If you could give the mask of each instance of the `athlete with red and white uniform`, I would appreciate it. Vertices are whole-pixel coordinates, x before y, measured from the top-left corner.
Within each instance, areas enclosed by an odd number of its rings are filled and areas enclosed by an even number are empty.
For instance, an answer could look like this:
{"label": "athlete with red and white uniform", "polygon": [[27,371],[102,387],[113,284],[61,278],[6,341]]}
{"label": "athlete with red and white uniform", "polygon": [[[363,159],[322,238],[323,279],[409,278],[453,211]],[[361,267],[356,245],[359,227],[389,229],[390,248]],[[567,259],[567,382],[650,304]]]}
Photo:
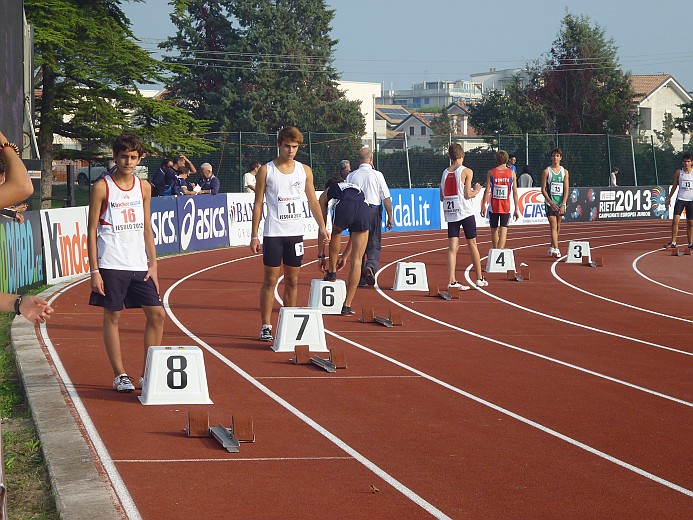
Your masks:
{"label": "athlete with red and white uniform", "polygon": [[510,194],[512,193],[515,208],[514,219],[518,219],[520,215],[518,203],[517,184],[516,173],[506,165],[509,156],[505,150],[499,150],[496,155],[497,167],[488,171],[485,190],[483,195],[481,209],[481,216],[485,217],[485,211],[489,210],[489,221],[492,232],[492,248],[504,249],[507,236],[507,229],[511,214]]}

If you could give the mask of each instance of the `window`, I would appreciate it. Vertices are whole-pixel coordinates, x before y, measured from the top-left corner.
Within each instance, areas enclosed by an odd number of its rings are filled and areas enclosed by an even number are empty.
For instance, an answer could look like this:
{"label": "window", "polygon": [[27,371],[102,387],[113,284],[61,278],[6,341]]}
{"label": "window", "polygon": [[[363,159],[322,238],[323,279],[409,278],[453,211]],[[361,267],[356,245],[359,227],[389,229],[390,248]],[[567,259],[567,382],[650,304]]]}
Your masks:
{"label": "window", "polygon": [[430,98],[428,97],[424,97],[424,105],[429,105],[430,103]]}
{"label": "window", "polygon": [[415,128],[414,126],[410,126],[409,129],[409,135],[414,136],[415,134]]}
{"label": "window", "polygon": [[426,133],[427,127],[423,126],[420,129],[420,131],[422,136],[426,135]]}

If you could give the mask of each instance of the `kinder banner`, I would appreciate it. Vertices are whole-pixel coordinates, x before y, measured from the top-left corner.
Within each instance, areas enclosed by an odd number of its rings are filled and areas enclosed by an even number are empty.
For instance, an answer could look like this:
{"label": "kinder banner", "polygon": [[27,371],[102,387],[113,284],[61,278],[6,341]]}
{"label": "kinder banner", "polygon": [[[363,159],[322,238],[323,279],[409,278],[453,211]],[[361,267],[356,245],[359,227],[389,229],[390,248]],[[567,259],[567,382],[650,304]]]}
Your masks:
{"label": "kinder banner", "polygon": [[0,291],[14,293],[22,289],[45,281],[43,266],[43,257],[41,243],[41,233],[40,216],[38,212],[24,212],[24,222],[20,224],[15,219],[0,218]]}
{"label": "kinder banner", "polygon": [[40,214],[46,264],[46,281],[51,285],[89,272],[89,267],[87,245],[87,219],[88,207],[82,207],[47,210],[41,210]]}

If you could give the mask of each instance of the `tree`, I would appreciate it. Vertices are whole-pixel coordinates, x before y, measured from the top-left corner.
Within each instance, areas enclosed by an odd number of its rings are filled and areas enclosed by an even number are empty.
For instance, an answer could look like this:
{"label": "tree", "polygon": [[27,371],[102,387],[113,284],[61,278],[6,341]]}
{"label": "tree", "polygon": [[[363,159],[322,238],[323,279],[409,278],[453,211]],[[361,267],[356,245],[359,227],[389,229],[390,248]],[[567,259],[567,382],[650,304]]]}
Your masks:
{"label": "tree", "polygon": [[303,129],[318,132],[338,132],[362,135],[365,125],[358,102],[347,101],[337,84],[338,75],[332,64],[333,47],[336,43],[328,34],[335,11],[327,9],[325,0],[175,0],[172,20],[179,32],[162,46],[169,50],[179,50],[180,56],[168,58],[174,63],[186,66],[193,77],[203,78],[195,84],[179,74],[171,83],[171,92],[193,110],[196,115],[217,121],[214,130],[237,131],[273,132],[283,125],[291,124]]}
{"label": "tree", "polygon": [[682,116],[680,117],[674,118],[674,122],[675,128],[685,135],[688,135],[689,139],[687,145],[686,145],[688,149],[693,149],[693,141],[690,136],[693,132],[693,101],[679,106],[682,110]]}
{"label": "tree", "polygon": [[674,134],[672,130],[676,129],[673,117],[670,113],[666,113],[662,123],[662,131],[654,130],[653,131],[659,141],[660,150],[674,154],[675,149],[671,141]]}
{"label": "tree", "polygon": [[631,110],[634,93],[631,86],[630,74],[621,72],[617,56],[617,49],[612,39],[607,39],[604,31],[597,23],[592,27],[588,16],[577,16],[567,13],[561,24],[561,29],[546,59],[544,66],[537,71],[537,85],[533,98],[551,114],[555,122],[554,132],[569,133],[625,133],[636,120]]}
{"label": "tree", "polygon": [[443,108],[439,115],[431,120],[431,129],[433,134],[429,141],[429,143],[435,152],[446,152],[450,142],[450,135],[452,132],[452,124],[447,109]]}
{"label": "tree", "polygon": [[542,133],[550,132],[551,123],[543,105],[536,100],[531,86],[522,87],[519,77],[515,76],[512,82],[506,86],[505,92],[493,90],[484,94],[481,101],[470,106],[469,114],[469,122],[480,135],[494,135],[498,133],[507,134]]}
{"label": "tree", "polygon": [[184,110],[167,101],[149,99],[142,96],[137,85],[163,81],[171,67],[154,59],[137,45],[129,26],[129,21],[120,8],[121,0],[24,0],[27,20],[34,26],[35,86],[42,91],[37,112],[38,126],[38,143],[42,166],[41,198],[43,207],[49,207],[52,193],[52,164],[54,157],[66,157],[71,152],[54,150],[52,136],[57,135],[77,140],[82,144],[82,151],[71,156],[89,158],[109,149],[115,137],[125,129],[135,130],[147,143],[150,150],[184,148],[187,152],[207,150],[211,148],[202,138],[194,136],[207,128],[207,122],[195,120]]}

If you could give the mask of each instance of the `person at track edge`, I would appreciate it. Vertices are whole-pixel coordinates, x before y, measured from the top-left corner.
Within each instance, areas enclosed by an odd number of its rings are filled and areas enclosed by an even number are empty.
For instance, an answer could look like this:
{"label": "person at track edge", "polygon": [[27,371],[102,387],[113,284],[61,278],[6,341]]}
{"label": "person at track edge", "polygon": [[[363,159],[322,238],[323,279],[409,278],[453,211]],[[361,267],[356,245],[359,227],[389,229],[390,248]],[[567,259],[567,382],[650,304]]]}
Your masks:
{"label": "person at track edge", "polygon": [[[279,154],[277,158],[260,167],[256,176],[255,194],[251,233],[250,250],[255,254],[262,252],[264,269],[263,282],[260,291],[260,311],[262,324],[259,339],[263,341],[273,341],[271,318],[274,299],[273,292],[280,276],[282,263],[284,278],[283,305],[287,307],[295,307],[297,302],[298,280],[304,252],[303,236],[304,232],[304,212],[303,205],[306,200],[318,227],[318,239],[324,243],[329,242],[330,235],[326,228],[315,192],[312,169],[294,159],[303,140],[303,134],[295,127],[287,126],[280,130],[277,141]],[[258,232],[263,209],[263,198],[267,206],[263,232],[263,244],[259,240]]]}
{"label": "person at track edge", "polygon": [[569,172],[560,164],[562,157],[562,152],[559,148],[555,148],[550,151],[551,163],[543,172],[541,184],[542,194],[545,199],[545,210],[550,226],[551,240],[548,255],[554,257],[560,257],[561,255],[558,247],[561,222],[565,213],[567,200],[569,192]]}
{"label": "person at track edge", "polygon": [[472,189],[473,171],[463,165],[464,157],[464,151],[460,143],[453,143],[449,148],[448,153],[451,163],[449,167],[443,171],[440,187],[440,198],[443,203],[444,214],[448,227],[448,238],[449,244],[447,252],[448,284],[449,289],[467,290],[469,287],[458,282],[455,275],[457,254],[459,246],[460,227],[464,230],[467,245],[477,277],[476,282],[476,287],[487,287],[488,283],[483,276],[480,258],[476,240],[477,230],[473,204],[473,199],[481,192],[481,185],[477,182]]}
{"label": "person at track edge", "polygon": [[[366,247],[370,222],[370,212],[362,191],[358,186],[342,181],[341,176],[336,176],[329,179],[319,200],[324,220],[328,219],[328,203],[332,200],[336,201],[334,208],[334,217],[328,259],[324,254],[325,244],[318,244],[320,263],[320,268],[326,271],[323,281],[333,281],[337,279],[336,272],[344,266],[346,259],[350,259],[351,266],[346,285],[346,293],[341,315],[351,315],[355,313],[352,308],[352,303],[361,275],[362,260]],[[350,231],[350,239],[344,253],[340,258],[341,232],[346,229]]]}
{"label": "person at track edge", "polygon": [[684,209],[686,213],[688,247],[693,250],[693,155],[688,153],[683,156],[683,165],[681,169],[675,171],[673,182],[665,204],[668,209],[674,193],[678,188],[677,198],[674,205],[671,233],[671,242],[665,247],[670,248],[676,248],[679,221]]}
{"label": "person at track edge", "polygon": [[[148,347],[161,345],[162,341],[165,313],[159,292],[156,251],[150,217],[151,185],[147,182],[143,182],[133,173],[144,152],[144,145],[137,135],[127,132],[120,135],[113,144],[113,156],[116,163],[115,171],[107,174],[92,186],[88,215],[87,244],[90,273],[91,294],[88,304],[103,307],[103,338],[109,360],[115,376],[112,386],[117,392],[132,392],[136,388],[124,368],[121,351],[119,324],[123,308],[141,308],[145,313],[143,374]],[[143,375],[139,380],[141,389],[144,384]]]}

